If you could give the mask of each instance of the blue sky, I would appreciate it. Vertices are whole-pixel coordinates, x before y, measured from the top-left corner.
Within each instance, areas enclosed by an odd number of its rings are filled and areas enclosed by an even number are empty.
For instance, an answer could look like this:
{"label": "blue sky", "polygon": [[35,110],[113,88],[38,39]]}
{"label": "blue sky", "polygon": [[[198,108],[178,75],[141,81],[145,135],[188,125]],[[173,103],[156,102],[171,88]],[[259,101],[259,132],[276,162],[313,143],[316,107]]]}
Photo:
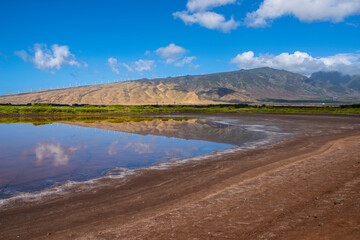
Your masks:
{"label": "blue sky", "polygon": [[354,0],[229,0],[100,0],[64,0],[0,1],[0,94],[23,92],[34,90],[119,81],[131,79],[164,77],[191,74],[201,74],[267,66],[301,73],[307,75],[320,70],[328,71],[337,70],[352,74],[360,74],[360,0]]}

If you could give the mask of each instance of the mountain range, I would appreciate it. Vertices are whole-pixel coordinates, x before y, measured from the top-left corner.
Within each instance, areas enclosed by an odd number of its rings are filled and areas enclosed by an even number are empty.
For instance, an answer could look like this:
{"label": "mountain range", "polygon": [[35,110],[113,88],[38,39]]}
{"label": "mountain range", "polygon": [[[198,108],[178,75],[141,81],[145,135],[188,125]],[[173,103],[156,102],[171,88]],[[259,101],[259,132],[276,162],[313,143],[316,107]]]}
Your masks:
{"label": "mountain range", "polygon": [[175,104],[179,105],[202,104],[212,104],[249,103],[287,101],[306,102],[332,101],[345,102],[360,102],[360,75],[351,76],[342,74],[338,72],[317,72],[308,77],[300,74],[269,68],[258,68],[249,70],[243,70],[221,73],[153,79],[144,79],[120,82],[56,89],[44,90],[24,93],[4,95],[0,96],[0,103],[22,104],[35,103],[70,104],[113,105],[136,105]]}
{"label": "mountain range", "polygon": [[339,72],[334,71],[332,72],[318,72],[311,74],[311,78],[315,80],[319,80],[323,82],[332,84],[340,88],[337,89],[339,90],[343,90],[343,91],[347,88],[354,89],[352,90],[360,91],[360,75],[352,75],[354,76],[349,75],[345,75]]}

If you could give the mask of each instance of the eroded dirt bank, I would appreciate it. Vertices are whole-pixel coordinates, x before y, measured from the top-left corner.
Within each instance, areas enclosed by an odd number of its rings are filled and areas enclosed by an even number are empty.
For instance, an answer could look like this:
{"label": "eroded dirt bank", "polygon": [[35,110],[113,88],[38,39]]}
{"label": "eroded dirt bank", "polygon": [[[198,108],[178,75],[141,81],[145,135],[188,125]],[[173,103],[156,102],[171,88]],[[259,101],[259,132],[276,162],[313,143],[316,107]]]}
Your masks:
{"label": "eroded dirt bank", "polygon": [[85,193],[71,195],[38,204],[20,206],[13,208],[0,210],[0,239],[7,239],[360,239],[360,118],[356,117],[285,115],[241,115],[228,114],[219,116],[236,118],[261,119],[265,121],[277,121],[289,128],[295,129],[297,135],[282,143],[253,150],[216,157],[202,162],[191,162],[165,170],[144,171],[142,175],[130,177],[127,181],[113,181],[107,186]]}

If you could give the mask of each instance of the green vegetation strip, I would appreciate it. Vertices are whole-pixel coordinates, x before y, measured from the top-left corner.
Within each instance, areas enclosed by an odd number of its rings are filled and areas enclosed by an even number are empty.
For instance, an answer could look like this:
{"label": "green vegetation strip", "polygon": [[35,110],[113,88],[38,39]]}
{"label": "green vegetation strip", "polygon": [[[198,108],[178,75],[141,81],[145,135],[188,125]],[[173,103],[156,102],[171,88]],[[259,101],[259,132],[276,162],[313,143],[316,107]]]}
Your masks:
{"label": "green vegetation strip", "polygon": [[34,104],[31,106],[0,106],[0,113],[11,115],[34,114],[41,114],[78,115],[96,115],[121,113],[126,114],[137,114],[154,113],[152,114],[171,113],[301,113],[324,114],[360,114],[360,104],[337,107],[284,107],[254,106],[249,106],[245,104],[231,105],[221,105],[199,106],[124,106],[120,105],[102,106],[92,106],[88,105],[82,106],[56,106],[41,104]]}

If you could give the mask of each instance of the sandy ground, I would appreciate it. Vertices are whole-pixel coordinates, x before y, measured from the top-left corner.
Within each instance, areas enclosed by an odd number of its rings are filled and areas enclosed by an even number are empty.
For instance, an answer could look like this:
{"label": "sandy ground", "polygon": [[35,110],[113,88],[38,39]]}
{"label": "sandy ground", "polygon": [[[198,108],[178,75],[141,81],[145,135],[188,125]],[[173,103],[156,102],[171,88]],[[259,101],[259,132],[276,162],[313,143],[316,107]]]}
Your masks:
{"label": "sandy ground", "polygon": [[[113,182],[109,186],[95,189],[89,192],[67,195],[60,198],[29,205],[23,205],[0,209],[0,239],[360,239],[360,117],[315,116],[303,115],[269,115],[246,115],[247,119],[256,118],[264,118],[280,122],[288,128],[296,129],[297,135],[280,143],[248,151],[229,154],[197,162],[191,162],[165,170],[144,171],[141,175],[130,177],[125,181]],[[240,117],[227,113],[226,117]]]}

